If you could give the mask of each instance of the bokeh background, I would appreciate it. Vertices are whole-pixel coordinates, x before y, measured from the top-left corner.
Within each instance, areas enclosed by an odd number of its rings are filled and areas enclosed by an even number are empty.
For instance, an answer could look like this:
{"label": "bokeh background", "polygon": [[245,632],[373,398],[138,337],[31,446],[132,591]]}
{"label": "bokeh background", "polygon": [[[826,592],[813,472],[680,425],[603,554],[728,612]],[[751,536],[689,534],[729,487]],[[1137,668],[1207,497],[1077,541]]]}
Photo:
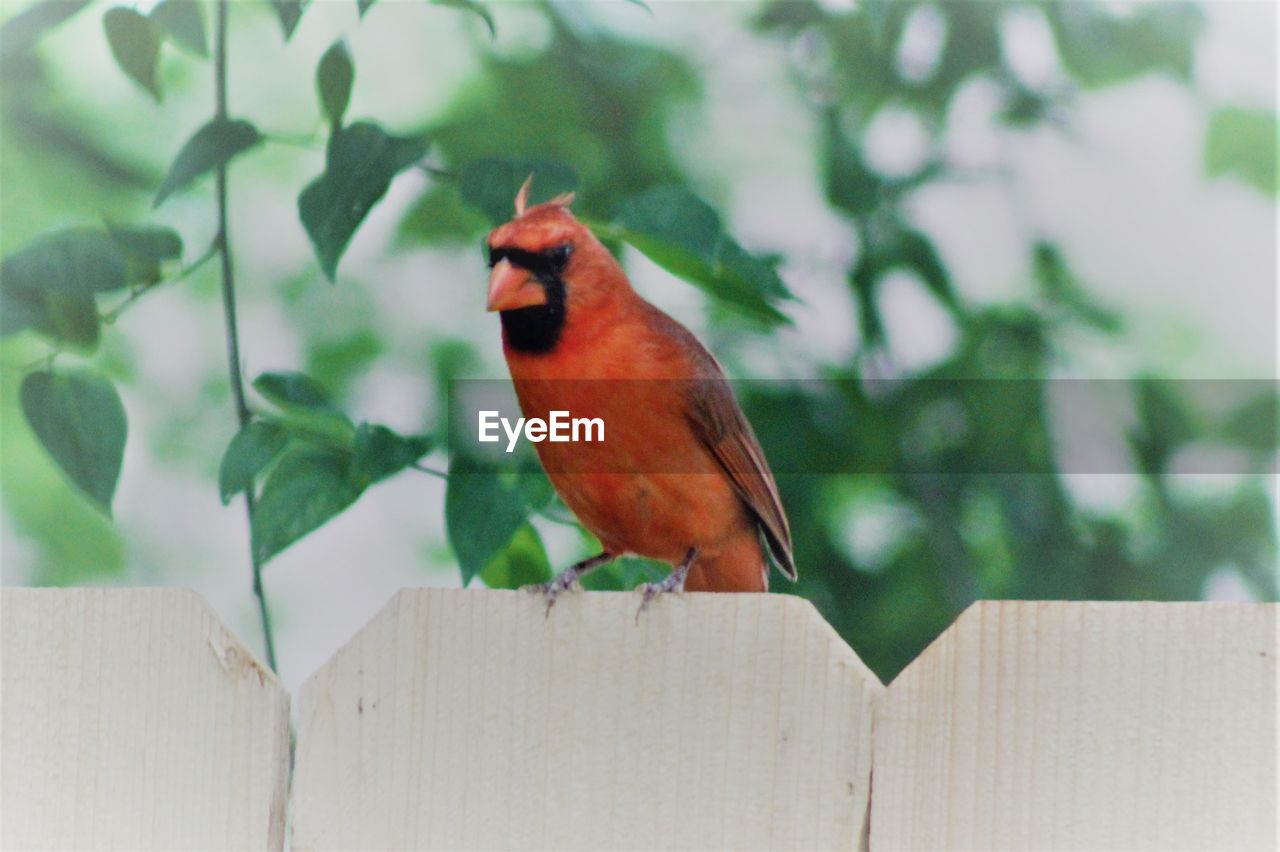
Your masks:
{"label": "bokeh background", "polygon": [[[496,317],[484,313],[483,215],[460,192],[457,174],[483,158],[535,158],[577,173],[581,214],[605,223],[640,192],[674,186],[708,201],[740,246],[773,264],[795,298],[774,301],[784,321],[753,314],[706,282],[695,288],[621,240],[614,242],[640,292],[694,329],[724,363],[776,468],[794,532],[800,583],[773,588],[809,598],[882,679],[889,680],[976,598],[1276,600],[1277,590],[1276,6],[1263,2],[651,2],[433,4],[416,0],[312,0],[287,40],[272,3],[244,0],[230,6],[230,112],[256,123],[268,140],[232,163],[229,226],[236,253],[245,374],[305,370],[350,414],[410,434],[443,430],[450,378],[505,378]],[[92,352],[64,351],[57,364],[87,363],[116,384],[128,415],[129,431],[112,520],[78,493],[38,443],[20,408],[18,386],[53,344],[30,328],[0,339],[4,583],[193,586],[250,643],[259,642],[243,507],[219,501],[218,464],[236,429],[226,369],[216,263],[185,279],[161,285],[129,305]],[[180,146],[212,114],[212,63],[166,40],[155,65],[159,100],[120,69],[103,32],[108,3],[4,1],[0,42],[0,250],[8,257],[55,230],[110,221],[166,225],[181,234],[191,261],[215,232],[212,180],[205,178],[152,211],[151,200]],[[284,683],[297,686],[403,586],[460,584],[441,479],[409,469],[368,489],[351,507],[268,562],[264,571]],[[313,81],[321,55],[344,37],[356,70],[349,115],[430,141],[423,167],[403,170],[362,224],[330,284],[320,269],[297,212],[297,195],[324,168],[326,128]],[[553,502],[538,506],[480,582],[510,583],[580,559],[592,545]],[[604,588],[634,584],[654,568],[633,563],[595,581]],[[443,470],[450,463],[438,449],[423,464]],[[197,4],[208,33],[213,4]]]}

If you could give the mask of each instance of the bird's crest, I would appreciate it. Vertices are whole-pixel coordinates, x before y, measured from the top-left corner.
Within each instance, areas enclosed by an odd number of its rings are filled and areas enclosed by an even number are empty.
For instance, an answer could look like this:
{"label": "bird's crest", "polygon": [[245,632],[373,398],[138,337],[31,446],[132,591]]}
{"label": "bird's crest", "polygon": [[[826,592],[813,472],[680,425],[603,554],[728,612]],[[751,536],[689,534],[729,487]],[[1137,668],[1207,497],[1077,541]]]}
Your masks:
{"label": "bird's crest", "polygon": [[[515,198],[515,209],[517,217],[523,216],[528,205],[528,197],[534,175],[531,173],[522,184]],[[575,192],[565,192],[551,199],[546,203],[567,208],[575,200]]]}

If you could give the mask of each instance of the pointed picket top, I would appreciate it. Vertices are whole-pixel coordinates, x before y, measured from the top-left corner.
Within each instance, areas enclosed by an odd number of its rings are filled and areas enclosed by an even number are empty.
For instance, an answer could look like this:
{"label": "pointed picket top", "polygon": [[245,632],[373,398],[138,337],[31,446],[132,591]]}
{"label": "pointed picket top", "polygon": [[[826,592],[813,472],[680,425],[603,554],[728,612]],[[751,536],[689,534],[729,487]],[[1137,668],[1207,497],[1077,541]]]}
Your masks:
{"label": "pointed picket top", "polygon": [[30,849],[110,848],[123,849],[282,849],[289,760],[289,697],[274,675],[220,622],[200,596],[183,589],[33,589],[6,587],[0,594],[0,650],[3,687],[3,742],[0,781],[5,817],[0,826],[0,847]]}
{"label": "pointed picket top", "polygon": [[348,848],[856,848],[865,827],[870,770],[871,706],[883,687],[808,602],[791,596],[690,594],[664,597],[635,621],[639,596],[623,592],[563,595],[547,618],[541,596],[507,591],[411,590],[400,594],[302,688],[292,824],[294,847],[314,850]]}
{"label": "pointed picket top", "polygon": [[976,602],[890,685],[877,707],[871,848],[902,850],[975,849],[1275,849],[1277,844],[1277,606],[1266,604],[1009,602]]}

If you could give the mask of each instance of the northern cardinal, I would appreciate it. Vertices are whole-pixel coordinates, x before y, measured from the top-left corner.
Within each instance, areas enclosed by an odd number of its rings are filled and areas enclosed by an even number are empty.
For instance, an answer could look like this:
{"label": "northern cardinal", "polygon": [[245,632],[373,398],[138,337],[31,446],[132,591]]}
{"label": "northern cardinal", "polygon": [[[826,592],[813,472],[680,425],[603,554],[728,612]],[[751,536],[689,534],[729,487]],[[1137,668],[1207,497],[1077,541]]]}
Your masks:
{"label": "northern cardinal", "polygon": [[789,528],[775,483],[760,446],[715,359],[686,328],[636,294],[617,260],[569,210],[572,194],[527,208],[528,180],[515,198],[516,218],[489,233],[488,310],[500,313],[504,353],[524,417],[546,419],[550,411],[586,412],[606,423],[603,443],[535,443],[539,457],[561,499],[603,546],[603,552],[570,567],[547,583],[532,587],[546,594],[548,613],[558,594],[574,586],[583,574],[628,553],[670,563],[674,570],[662,582],[643,584],[642,611],[657,594],[674,591],[766,592],[769,570],[765,547],[783,574],[796,579]]}

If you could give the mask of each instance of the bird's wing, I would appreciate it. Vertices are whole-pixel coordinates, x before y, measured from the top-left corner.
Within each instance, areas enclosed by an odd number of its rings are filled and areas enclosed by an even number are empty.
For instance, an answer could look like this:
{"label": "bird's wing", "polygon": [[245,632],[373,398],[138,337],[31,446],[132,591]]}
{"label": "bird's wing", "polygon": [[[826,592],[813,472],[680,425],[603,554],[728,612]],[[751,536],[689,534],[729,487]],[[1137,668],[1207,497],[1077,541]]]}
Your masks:
{"label": "bird's wing", "polygon": [[755,434],[739,407],[723,377],[695,379],[690,391],[689,418],[696,436],[728,474],[736,492],[759,521],[773,558],[784,575],[793,580],[797,578],[789,527],[774,479]]}

